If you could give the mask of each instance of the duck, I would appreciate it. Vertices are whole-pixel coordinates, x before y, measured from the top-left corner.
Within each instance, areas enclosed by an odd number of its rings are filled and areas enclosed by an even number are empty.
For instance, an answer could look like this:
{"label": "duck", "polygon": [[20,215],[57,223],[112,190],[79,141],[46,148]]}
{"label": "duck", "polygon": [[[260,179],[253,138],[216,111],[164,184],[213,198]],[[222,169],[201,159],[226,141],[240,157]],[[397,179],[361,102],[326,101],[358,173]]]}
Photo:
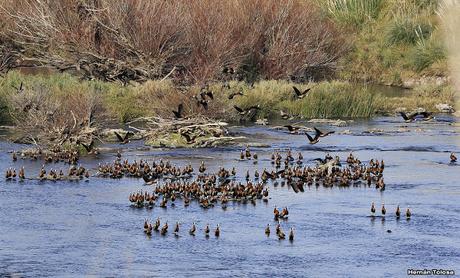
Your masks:
{"label": "duck", "polygon": [[286,127],[288,129],[289,133],[294,134],[298,134],[298,132],[300,129],[300,127],[296,126],[288,125],[284,125],[284,127]]}
{"label": "duck", "polygon": [[159,231],[160,223],[160,217],[158,217],[157,220],[156,220],[154,225],[153,228],[155,231]]}
{"label": "duck", "polygon": [[12,172],[10,168],[9,167],[6,171],[5,176],[6,179],[8,180],[12,178]]}
{"label": "duck", "polygon": [[261,109],[259,105],[254,105],[246,109],[243,109],[235,105],[234,104],[234,108],[238,113],[239,115],[244,116],[245,116],[252,113],[254,111],[259,110]]}
{"label": "duck", "polygon": [[294,240],[294,231],[292,227],[290,229],[289,236],[289,240],[292,241]]}
{"label": "duck", "polygon": [[293,88],[295,95],[296,99],[298,100],[302,99],[308,95],[308,93],[311,89],[311,87],[306,89],[302,92],[295,86],[293,86]]}
{"label": "duck", "polygon": [[217,226],[215,230],[215,237],[219,237],[220,235],[220,226],[218,223]]}
{"label": "duck", "polygon": [[406,210],[406,217],[407,219],[411,218],[411,212],[409,208],[409,206]]}
{"label": "duck", "polygon": [[396,218],[398,218],[399,220],[400,216],[400,207],[398,204],[395,214],[396,214]]}
{"label": "duck", "polygon": [[126,144],[130,142],[129,137],[135,134],[129,131],[126,133],[124,137],[122,137],[119,133],[115,131],[116,132],[114,132],[118,140],[122,145]]}
{"label": "duck", "polygon": [[372,215],[374,215],[376,211],[374,202],[372,202],[371,207],[371,211]]}
{"label": "duck", "polygon": [[287,208],[286,206],[285,209],[284,207],[279,215],[280,218],[287,218],[287,217],[289,213],[288,209]]}
{"label": "duck", "polygon": [[243,160],[245,159],[245,156],[243,150],[241,150],[240,155],[240,159]]}
{"label": "duck", "polygon": [[[99,153],[99,152],[94,146],[94,140],[91,140],[91,141],[89,145],[83,144],[85,143],[80,143],[85,149],[86,150],[88,155],[98,155]],[[127,137],[128,133],[124,136]],[[117,137],[119,140],[121,139],[117,136]],[[115,133],[119,135],[119,134],[115,132]]]}
{"label": "duck", "polygon": [[289,114],[282,110],[280,110],[280,115],[282,119],[287,120],[291,118],[291,116]]}
{"label": "duck", "polygon": [[385,179],[381,178],[377,181],[376,186],[376,188],[381,190],[382,191],[386,190],[385,189],[385,185],[384,180]]}
{"label": "duck", "polygon": [[335,133],[335,131],[331,131],[325,132],[320,131],[318,128],[314,127],[315,132],[320,135],[318,136],[321,137],[325,137],[331,134]]}
{"label": "duck", "polygon": [[245,94],[241,91],[237,91],[239,92],[235,92],[228,95],[228,99],[230,100],[234,98],[236,96],[242,96]]}
{"label": "duck", "polygon": [[382,204],[381,212],[384,217],[386,213],[386,209],[383,203]]}
{"label": "duck", "polygon": [[202,160],[199,168],[199,172],[201,173],[204,173],[206,170],[206,168],[203,161]]}
{"label": "duck", "polygon": [[246,147],[245,151],[245,155],[247,159],[250,159],[251,157],[251,153],[249,147]]}
{"label": "duck", "polygon": [[270,224],[267,224],[266,228],[265,229],[265,233],[268,237],[270,234]]}
{"label": "duck", "polygon": [[421,118],[423,120],[428,120],[432,118],[432,113],[426,112],[418,112],[412,113],[408,115],[406,113],[402,112],[399,113],[405,121],[406,123],[413,122],[417,120],[417,118]]}
{"label": "duck", "polygon": [[279,240],[284,240],[285,238],[285,234],[281,229],[280,227],[277,233]]}
{"label": "duck", "polygon": [[13,161],[17,161],[17,157],[16,152],[13,152],[12,155],[12,159]]}
{"label": "duck", "polygon": [[457,158],[453,152],[450,154],[450,161],[451,163],[455,163],[457,160]]}
{"label": "duck", "polygon": [[274,218],[277,219],[279,218],[280,214],[280,213],[276,206],[275,206],[273,211],[274,213]]}
{"label": "duck", "polygon": [[165,235],[167,233],[168,227],[168,223],[166,220],[166,222],[162,228],[160,233],[162,234],[160,235]]}
{"label": "duck", "polygon": [[310,144],[315,144],[319,142],[320,141],[319,139],[320,137],[318,133],[316,133],[314,137],[311,137],[307,132],[303,133],[306,135],[308,139]]}
{"label": "duck", "polygon": [[192,225],[192,226],[189,231],[189,234],[194,236],[196,231],[196,226],[194,221]]}
{"label": "duck", "polygon": [[258,160],[258,156],[257,153],[253,153],[253,158],[254,160]]}
{"label": "duck", "polygon": [[175,234],[179,233],[179,222],[176,222],[175,228],[174,229],[174,233],[177,233]]}
{"label": "duck", "polygon": [[174,111],[173,109],[172,113],[173,113],[175,118],[178,119],[184,118],[183,117],[183,105],[181,102],[178,106],[177,111]]}
{"label": "duck", "polygon": [[207,224],[204,230],[206,236],[209,236],[210,231],[209,224]]}
{"label": "duck", "polygon": [[25,179],[25,172],[24,167],[21,167],[19,171],[18,175],[21,180]]}

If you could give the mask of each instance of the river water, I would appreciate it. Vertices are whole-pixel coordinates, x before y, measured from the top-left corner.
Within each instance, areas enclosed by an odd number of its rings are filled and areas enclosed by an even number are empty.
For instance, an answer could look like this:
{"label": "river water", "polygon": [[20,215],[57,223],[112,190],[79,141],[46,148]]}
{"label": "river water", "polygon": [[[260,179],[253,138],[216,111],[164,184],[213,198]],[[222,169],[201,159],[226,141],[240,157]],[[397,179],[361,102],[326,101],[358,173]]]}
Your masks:
{"label": "river water", "polygon": [[[384,174],[386,190],[381,192],[372,187],[326,188],[313,186],[298,194],[287,187],[269,185],[271,199],[266,203],[258,200],[256,204],[230,203],[225,211],[218,205],[205,211],[194,201],[186,208],[179,199],[174,207],[161,208],[157,206],[151,210],[132,208],[128,200],[129,193],[141,190],[150,190],[141,179],[127,178],[116,180],[92,177],[88,182],[42,182],[34,180],[20,182],[0,180],[0,276],[75,276],[184,277],[239,277],[243,276],[280,277],[405,277],[408,269],[441,268],[459,271],[460,251],[460,164],[449,164],[450,151],[460,154],[460,128],[453,117],[439,116],[437,121],[407,124],[395,117],[376,118],[368,121],[356,121],[345,127],[319,126],[326,130],[336,130],[336,134],[323,138],[317,145],[309,145],[304,135],[294,135],[266,126],[233,127],[232,131],[248,137],[249,142],[266,144],[266,147],[251,148],[260,155],[258,163],[238,160],[241,147],[202,149],[143,150],[141,142],[132,142],[121,149],[123,158],[151,160],[162,158],[181,166],[191,163],[196,170],[202,160],[210,172],[215,172],[220,166],[237,168],[239,177],[242,181],[247,169],[271,169],[270,155],[274,149],[301,151],[306,165],[315,165],[314,158],[323,157],[326,152],[345,158],[351,152],[365,163],[372,158],[383,159],[386,167]],[[0,169],[25,167],[27,176],[37,175],[41,163],[26,160],[12,161],[10,151],[24,147],[1,140],[0,145]],[[295,238],[293,242],[277,239],[273,229],[270,237],[265,237],[264,228],[269,222],[274,228],[273,209],[274,205],[289,208],[290,218],[280,224],[287,235],[290,227],[295,227]],[[142,229],[144,218],[155,220],[158,216],[169,223],[170,231],[165,237],[155,233],[147,238]],[[112,161],[115,156],[114,152],[103,152],[98,159],[87,157],[80,159],[83,166],[95,168],[99,162]],[[369,217],[370,202],[375,202],[378,210],[384,202],[388,212],[386,219]],[[404,217],[397,221],[393,212],[398,203],[404,211],[409,205],[414,215],[408,222]],[[220,238],[204,236],[203,228],[208,222],[213,229],[219,223],[221,227]],[[180,237],[174,236],[171,231],[176,221],[182,222]],[[197,222],[198,232],[194,238],[187,232],[193,221]],[[50,164],[46,168],[67,169],[65,164]],[[379,133],[366,133],[377,128]]]}

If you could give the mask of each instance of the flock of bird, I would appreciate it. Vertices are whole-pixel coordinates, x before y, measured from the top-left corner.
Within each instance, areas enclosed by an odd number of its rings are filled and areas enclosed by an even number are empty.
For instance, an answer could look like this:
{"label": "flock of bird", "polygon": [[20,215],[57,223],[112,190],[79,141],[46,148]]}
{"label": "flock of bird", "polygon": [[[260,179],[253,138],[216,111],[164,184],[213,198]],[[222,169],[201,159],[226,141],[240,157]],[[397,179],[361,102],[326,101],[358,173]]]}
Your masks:
{"label": "flock of bird", "polygon": [[25,170],[23,166],[19,169],[18,173],[16,173],[16,169],[11,167],[7,169],[5,173],[5,177],[7,181],[14,181],[18,179],[20,181],[29,180],[52,181],[58,181],[62,180],[69,181],[78,181],[84,179],[88,181],[91,175],[89,170],[82,166],[78,167],[72,164],[68,169],[66,175],[63,170],[50,169],[48,172],[45,168],[45,165],[42,165],[38,174],[36,177],[26,177]]}
{"label": "flock of bird", "polygon": [[[211,101],[214,100],[214,93],[210,90],[209,85],[206,85],[201,88],[199,93],[197,95],[193,95],[192,98],[198,107],[202,107],[204,110],[208,110],[208,106]],[[253,105],[246,108],[242,108],[236,105],[232,105],[238,114],[242,117],[252,118],[257,111],[261,109],[260,105]],[[293,86],[293,90],[295,99],[299,100],[305,98],[308,94],[312,87],[308,88],[304,91],[300,91],[297,87]],[[184,107],[183,103],[179,103],[177,109],[171,111],[173,114],[175,119],[179,119],[184,118]],[[230,93],[227,97],[231,100],[238,96],[244,96],[243,91],[239,91]]]}
{"label": "flock of bird", "polygon": [[[154,232],[158,232],[163,236],[165,236],[168,232],[168,228],[169,228],[167,220],[161,227],[160,217],[159,216],[153,224],[152,225],[152,221],[145,220],[143,226],[144,232],[147,236],[151,236],[153,231]],[[191,236],[195,236],[197,231],[197,227],[195,222],[193,222],[188,232]],[[180,236],[179,235],[180,229],[180,222],[177,221],[174,228],[173,232],[176,237]],[[206,224],[206,225],[203,230],[204,233],[206,237],[209,237],[210,235],[211,230],[209,224]],[[216,227],[214,230],[214,235],[217,239],[220,235],[221,231],[220,225],[218,223]]]}
{"label": "flock of bird", "polygon": [[[176,200],[182,200],[185,207],[189,206],[192,201],[196,201],[202,208],[210,208],[218,204],[225,210],[228,202],[245,203],[250,202],[256,206],[257,200],[269,201],[269,180],[274,187],[280,184],[296,192],[304,192],[306,186],[327,187],[339,186],[344,187],[365,185],[370,186],[374,183],[376,190],[385,191],[385,184],[383,176],[385,165],[384,160],[371,159],[366,165],[351,153],[343,162],[338,156],[334,157],[328,154],[323,158],[312,159],[318,164],[311,166],[307,166],[300,151],[295,157],[290,149],[284,155],[277,151],[271,153],[271,163],[274,169],[268,170],[264,168],[260,173],[256,168],[252,174],[248,169],[244,176],[245,182],[237,177],[237,169],[220,167],[216,173],[209,173],[203,161],[196,172],[190,163],[182,167],[175,166],[169,161],[158,160],[150,163],[144,160],[122,160],[121,153],[117,152],[116,158],[112,163],[99,163],[96,175],[103,178],[120,178],[127,177],[142,178],[145,184],[154,187],[153,192],[139,191],[130,194],[128,198],[133,207],[152,209],[159,199],[159,207],[175,206]],[[41,180],[74,180],[89,179],[91,175],[89,170],[76,165],[79,159],[79,152],[74,150],[66,150],[56,146],[45,152],[40,149],[12,154],[12,160],[29,158],[33,160],[42,160],[46,163],[57,162],[69,162],[70,166],[66,174],[61,170],[52,169],[48,171],[42,166],[36,179]],[[304,127],[285,125],[290,134],[299,134],[302,130],[310,144],[317,144],[320,139],[335,133],[333,131],[322,131],[314,127],[314,136],[307,132]],[[159,216],[154,223],[145,219],[143,227],[145,234],[150,237],[154,231],[164,235],[168,234],[168,221],[161,225]],[[214,100],[214,93],[206,86],[200,90],[199,94],[192,96],[197,106],[207,110],[210,102]],[[279,222],[274,229],[279,240],[286,238],[279,221],[285,219],[289,216],[288,208],[284,206],[281,210],[274,206],[274,220]],[[409,114],[399,113],[406,122],[413,122],[417,120],[429,120],[433,118],[432,114],[427,112],[418,112]],[[5,176],[6,180],[27,180],[23,166],[17,171],[11,167],[6,170]],[[247,147],[240,151],[239,161],[252,160],[254,164],[258,163],[259,156]],[[249,117],[261,109],[258,104],[244,109],[234,104],[234,108],[241,117]],[[78,142],[89,155],[98,155],[99,151],[92,140],[89,144]],[[123,136],[117,132],[113,132],[121,145],[128,144],[134,133],[126,132]],[[301,91],[294,86],[295,99],[304,99],[312,88]],[[184,107],[182,103],[173,112],[174,118],[179,119],[184,118]],[[245,95],[241,90],[228,95],[229,100]],[[189,230],[190,235],[195,236],[198,229],[194,221]],[[173,232],[175,236],[179,236],[180,223],[176,222]],[[203,230],[207,238],[212,231],[208,223]],[[290,227],[288,239],[294,241],[294,228]],[[215,238],[220,236],[220,226],[218,223],[214,231]],[[397,219],[401,218],[401,211],[398,204],[395,213]],[[454,153],[450,153],[451,164],[458,160]],[[283,120],[292,118],[286,113],[280,110]],[[405,213],[406,219],[411,219],[411,212],[408,207]],[[266,224],[265,235],[270,236],[270,224]],[[373,202],[371,208],[372,218],[377,213]],[[380,215],[385,216],[387,211],[383,203]]]}
{"label": "flock of bird", "polygon": [[[401,216],[401,212],[399,204],[396,209],[395,214],[395,215],[398,220]],[[374,217],[376,212],[376,210],[374,202],[372,202],[371,207],[371,216]],[[412,214],[408,206],[405,213],[406,219],[410,219]],[[381,215],[384,217],[385,216],[387,211],[384,204],[382,203],[381,211]]]}

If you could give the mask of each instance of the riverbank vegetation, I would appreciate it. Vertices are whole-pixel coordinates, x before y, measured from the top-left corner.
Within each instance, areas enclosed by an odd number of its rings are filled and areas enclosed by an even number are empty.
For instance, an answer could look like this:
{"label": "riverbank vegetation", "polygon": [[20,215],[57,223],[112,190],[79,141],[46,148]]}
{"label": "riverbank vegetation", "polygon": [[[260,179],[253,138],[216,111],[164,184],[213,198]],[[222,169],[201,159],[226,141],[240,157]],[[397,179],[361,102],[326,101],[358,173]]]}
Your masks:
{"label": "riverbank vegetation", "polygon": [[[0,80],[0,103],[4,103],[2,122],[19,124],[23,122],[43,129],[47,123],[55,126],[61,124],[63,128],[69,125],[74,126],[74,116],[79,124],[88,118],[90,114],[93,119],[110,123],[125,123],[139,117],[159,116],[165,118],[170,118],[174,116],[172,112],[180,103],[184,103],[184,113],[185,117],[201,116],[230,121],[237,121],[241,118],[233,106],[244,108],[259,104],[260,109],[255,118],[280,118],[282,110],[288,117],[299,118],[368,118],[378,114],[391,114],[400,109],[412,110],[421,107],[434,112],[437,103],[452,103],[454,94],[452,88],[446,85],[440,86],[433,85],[421,86],[414,90],[394,95],[387,95],[374,88],[343,81],[329,81],[301,84],[281,80],[262,81],[251,84],[245,82],[233,81],[226,84],[220,83],[209,83],[209,90],[213,92],[215,98],[208,103],[208,110],[197,104],[193,97],[199,94],[202,86],[194,85],[185,89],[175,85],[171,80],[151,81],[142,84],[121,86],[121,84],[96,80],[90,81],[83,81],[69,74],[33,75],[25,75],[13,70]],[[292,86],[297,86],[301,91],[311,88],[306,97],[297,100]],[[238,92],[243,93],[229,100],[230,94]]]}
{"label": "riverbank vegetation", "polygon": [[[389,0],[329,0],[318,2],[336,23],[348,30],[352,40],[351,49],[340,61],[341,68],[340,75],[343,79],[375,82],[383,84],[402,86],[413,86],[414,81],[426,78],[440,78],[449,76],[447,65],[447,56],[443,42],[440,20],[442,13],[438,8],[439,0],[405,0],[401,1]],[[430,83],[430,80],[424,82]]]}
{"label": "riverbank vegetation", "polygon": [[[222,1],[204,0],[178,2],[137,0],[132,1],[85,0],[71,1],[3,0],[0,12],[3,20],[0,25],[0,123],[16,125],[27,134],[38,130],[50,137],[54,133],[65,134],[73,130],[92,132],[93,123],[126,123],[140,117],[173,118],[172,110],[183,104],[185,117],[203,116],[210,119],[234,121],[281,117],[286,119],[303,118],[368,118],[378,114],[390,114],[400,110],[411,110],[421,107],[434,112],[437,103],[453,104],[453,90],[446,82],[448,75],[446,56],[439,29],[437,1],[349,0]],[[370,83],[415,87],[413,91],[392,95],[381,93]],[[214,98],[204,105],[197,104],[197,97],[204,87],[213,92]],[[250,118],[237,112],[234,106],[246,109],[256,105],[260,108]],[[303,90],[311,88],[306,97],[297,100],[292,86]],[[231,93],[241,94],[229,99]],[[40,74],[22,74],[30,71]]]}

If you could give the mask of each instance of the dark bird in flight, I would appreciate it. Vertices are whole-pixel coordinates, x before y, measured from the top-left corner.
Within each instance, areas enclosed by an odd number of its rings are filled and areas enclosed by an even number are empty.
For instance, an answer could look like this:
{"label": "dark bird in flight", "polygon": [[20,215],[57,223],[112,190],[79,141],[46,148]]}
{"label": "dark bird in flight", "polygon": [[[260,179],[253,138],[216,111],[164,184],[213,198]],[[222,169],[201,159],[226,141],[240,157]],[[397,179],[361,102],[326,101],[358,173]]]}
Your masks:
{"label": "dark bird in flight", "polygon": [[243,109],[235,105],[234,104],[235,111],[236,109],[238,113],[243,116],[247,114],[252,111],[256,110],[260,110],[260,109],[259,105],[255,105],[250,107],[246,109]]}
{"label": "dark bird in flight", "polygon": [[312,138],[306,131],[305,134],[306,135],[308,139],[310,144],[315,144],[319,142],[320,134],[321,134],[319,130],[315,129],[316,131],[315,136]]}
{"label": "dark bird in flight", "polygon": [[188,132],[184,132],[180,134],[186,139],[187,144],[190,144],[195,142],[195,140],[196,136],[194,136],[192,137]]}
{"label": "dark bird in flight", "polygon": [[94,149],[94,140],[91,140],[91,143],[88,145],[87,145],[83,143],[79,143],[84,147],[88,154],[92,154],[96,155],[100,153],[99,152],[95,147]]}
{"label": "dark bird in flight", "polygon": [[242,96],[244,95],[242,91],[238,91],[238,92],[231,93],[228,97],[229,100],[230,98],[230,100],[234,98],[236,96]]}
{"label": "dark bird in flight", "polygon": [[335,131],[323,132],[318,129],[315,126],[314,129],[315,130],[318,135],[319,133],[319,137],[325,137],[331,134],[335,133]]}
{"label": "dark bird in flight", "polygon": [[183,105],[182,103],[178,105],[178,107],[177,111],[172,110],[173,113],[175,117],[176,118],[178,119],[183,118],[183,114],[182,116],[183,110]]}
{"label": "dark bird in flight", "polygon": [[432,113],[428,112],[417,112],[409,114],[403,113],[405,112],[400,112],[400,114],[406,122],[412,122],[419,118],[423,120],[428,120],[432,118]]}
{"label": "dark bird in flight", "polygon": [[211,99],[212,100],[214,99],[213,92],[206,89],[203,89],[201,90],[199,96],[200,94],[201,99],[205,100],[206,98],[207,97]]}
{"label": "dark bird in flight", "polygon": [[312,89],[310,88],[305,89],[302,93],[297,87],[293,86],[293,87],[295,94],[296,98],[298,99],[302,99],[306,96],[309,94],[307,93]]}
{"label": "dark bird in flight", "polygon": [[282,110],[280,110],[280,115],[282,119],[286,120],[292,117],[287,113]]}
{"label": "dark bird in flight", "polygon": [[289,131],[291,133],[297,133],[300,128],[301,127],[289,125],[284,125],[284,127],[286,127]]}
{"label": "dark bird in flight", "polygon": [[13,86],[14,89],[16,89],[17,93],[21,93],[24,92],[24,88],[22,80],[19,87],[17,87]]}
{"label": "dark bird in flight", "polygon": [[116,132],[114,132],[116,136],[120,143],[121,144],[126,144],[130,142],[129,137],[135,134],[129,131],[126,133],[124,137],[122,137],[119,133],[115,131]]}

